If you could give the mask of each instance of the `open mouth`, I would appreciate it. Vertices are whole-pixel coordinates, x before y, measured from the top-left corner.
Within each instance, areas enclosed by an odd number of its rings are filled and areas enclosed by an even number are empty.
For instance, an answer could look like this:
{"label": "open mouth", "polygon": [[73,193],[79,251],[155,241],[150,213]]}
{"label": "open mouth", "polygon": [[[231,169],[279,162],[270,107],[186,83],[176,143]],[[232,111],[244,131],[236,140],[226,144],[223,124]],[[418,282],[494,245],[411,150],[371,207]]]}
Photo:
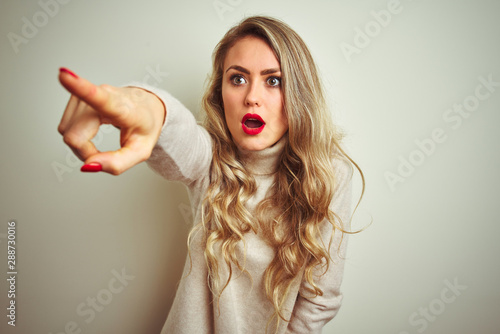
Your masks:
{"label": "open mouth", "polygon": [[255,135],[261,133],[265,126],[265,122],[262,119],[258,114],[252,114],[248,113],[243,117],[242,122],[242,128],[245,133],[251,135]]}

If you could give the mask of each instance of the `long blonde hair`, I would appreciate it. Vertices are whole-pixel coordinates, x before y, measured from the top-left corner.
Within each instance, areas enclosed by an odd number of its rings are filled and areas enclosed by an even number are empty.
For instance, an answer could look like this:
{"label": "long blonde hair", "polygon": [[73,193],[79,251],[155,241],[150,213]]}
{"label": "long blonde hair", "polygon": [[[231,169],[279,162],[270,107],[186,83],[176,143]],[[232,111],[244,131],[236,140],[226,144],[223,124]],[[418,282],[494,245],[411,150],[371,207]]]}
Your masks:
{"label": "long blonde hair", "polygon": [[[204,253],[209,275],[209,286],[217,302],[232,277],[232,263],[245,272],[235,253],[237,242],[245,242],[243,235],[251,230],[257,234],[255,220],[263,228],[268,242],[276,251],[276,255],[264,273],[266,294],[275,311],[268,323],[275,317],[277,330],[280,320],[289,321],[283,314],[283,304],[289,293],[293,281],[304,268],[304,277],[312,287],[310,291],[315,296],[323,294],[322,290],[314,283],[313,270],[325,264],[325,273],[330,263],[330,247],[334,232],[346,233],[345,224],[330,208],[337,182],[332,161],[336,157],[345,157],[359,170],[364,185],[358,204],[364,193],[365,181],[360,168],[344,151],[339,145],[343,137],[342,133],[335,128],[329,114],[315,64],[307,47],[301,38],[285,23],[269,17],[256,16],[247,18],[227,32],[215,48],[213,56],[213,69],[203,101],[206,117],[204,125],[213,140],[213,157],[210,169],[210,183],[202,205],[202,221],[193,228],[188,237],[188,246],[195,230],[203,227],[206,244]],[[223,63],[228,50],[240,39],[250,35],[263,39],[273,50],[281,66],[284,110],[289,126],[275,179],[268,197],[257,206],[257,215],[251,215],[244,205],[257,189],[255,180],[238,159],[238,151],[227,126],[224,115],[222,95]],[[327,250],[322,241],[318,226],[326,219],[334,227]],[[219,275],[220,260],[217,249],[222,251],[223,258],[229,269],[229,276],[222,289]],[[272,208],[280,208],[278,215],[271,216]]]}

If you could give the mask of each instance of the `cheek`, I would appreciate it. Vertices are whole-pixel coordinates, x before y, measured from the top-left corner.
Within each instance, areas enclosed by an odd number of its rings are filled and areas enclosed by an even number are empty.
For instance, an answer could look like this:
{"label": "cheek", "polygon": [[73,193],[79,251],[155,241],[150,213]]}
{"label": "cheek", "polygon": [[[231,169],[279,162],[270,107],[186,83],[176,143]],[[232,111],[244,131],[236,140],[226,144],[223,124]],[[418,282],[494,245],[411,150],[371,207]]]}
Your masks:
{"label": "cheek", "polygon": [[227,93],[227,90],[224,89],[224,87],[223,85],[222,92],[222,98],[224,114],[226,119],[227,120],[229,116],[231,115],[227,112],[231,110],[230,101],[230,99]]}
{"label": "cheek", "polygon": [[239,121],[237,118],[234,97],[232,94],[229,94],[223,90],[222,93],[224,112],[224,113],[226,124],[230,132],[234,135],[234,131],[239,127]]}
{"label": "cheek", "polygon": [[242,113],[241,103],[239,97],[235,94],[226,94],[225,100],[223,95],[224,112],[227,126],[232,134],[235,135],[241,130],[241,125]]}
{"label": "cheek", "polygon": [[278,119],[280,126],[284,133],[287,129],[288,131],[288,120],[284,110],[283,101],[280,96],[280,99],[276,101],[276,110],[279,110],[279,114]]}
{"label": "cheek", "polygon": [[288,120],[284,114],[283,112],[283,127],[284,131],[288,130],[289,125],[288,124]]}
{"label": "cheek", "polygon": [[223,85],[222,93],[222,97],[224,109],[226,116],[230,116],[234,109],[235,102],[235,98],[234,94],[232,94],[230,90],[226,89],[225,90]]}
{"label": "cheek", "polygon": [[234,107],[230,100],[224,100],[224,112],[226,120],[226,121],[230,127],[230,123],[234,120],[235,116]]}
{"label": "cheek", "polygon": [[282,131],[280,131],[282,135],[287,131],[289,126],[288,125],[288,121],[286,117],[284,116],[283,116],[280,129]]}

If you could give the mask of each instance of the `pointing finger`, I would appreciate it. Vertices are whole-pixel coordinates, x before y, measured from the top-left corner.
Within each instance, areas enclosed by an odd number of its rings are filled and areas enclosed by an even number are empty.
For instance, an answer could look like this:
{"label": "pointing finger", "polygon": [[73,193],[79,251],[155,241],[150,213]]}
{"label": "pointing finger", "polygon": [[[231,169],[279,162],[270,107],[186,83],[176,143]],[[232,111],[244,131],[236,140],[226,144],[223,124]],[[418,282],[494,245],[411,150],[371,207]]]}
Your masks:
{"label": "pointing finger", "polygon": [[60,68],[59,77],[60,82],[65,87],[68,92],[77,97],[99,112],[109,116],[113,115],[113,111],[111,107],[111,96],[108,90],[107,90],[102,87],[98,86],[83,78],[78,76],[68,69],[64,68]]}

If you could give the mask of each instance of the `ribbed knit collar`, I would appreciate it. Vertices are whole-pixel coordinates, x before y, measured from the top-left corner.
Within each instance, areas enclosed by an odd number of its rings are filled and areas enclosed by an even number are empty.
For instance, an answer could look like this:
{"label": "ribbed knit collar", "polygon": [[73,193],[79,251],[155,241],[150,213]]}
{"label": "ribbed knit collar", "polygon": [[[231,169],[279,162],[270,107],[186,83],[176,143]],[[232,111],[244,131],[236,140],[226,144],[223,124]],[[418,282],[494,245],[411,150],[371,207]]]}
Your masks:
{"label": "ribbed knit collar", "polygon": [[285,146],[286,140],[284,135],[279,141],[272,146],[260,151],[251,151],[238,148],[240,156],[241,161],[247,169],[250,172],[255,175],[269,175],[275,173],[277,169],[279,161],[279,158]]}

